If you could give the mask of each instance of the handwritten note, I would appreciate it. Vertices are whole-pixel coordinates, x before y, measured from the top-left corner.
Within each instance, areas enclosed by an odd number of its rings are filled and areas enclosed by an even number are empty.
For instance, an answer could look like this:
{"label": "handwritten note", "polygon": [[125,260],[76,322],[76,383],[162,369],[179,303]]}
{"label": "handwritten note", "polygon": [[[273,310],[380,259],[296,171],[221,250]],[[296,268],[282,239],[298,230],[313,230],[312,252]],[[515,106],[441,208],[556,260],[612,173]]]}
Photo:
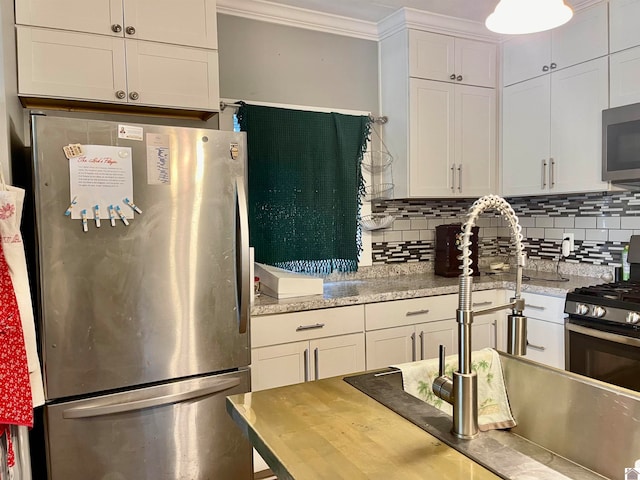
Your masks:
{"label": "handwritten note", "polygon": [[[70,196],[77,199],[77,205],[71,210],[71,219],[81,219],[81,211],[86,209],[88,218],[94,218],[95,205],[98,205],[100,210],[107,211],[109,204],[120,204],[123,198],[133,198],[132,152],[130,147],[105,146],[101,145],[83,145],[83,154],[69,160],[70,174]],[[133,218],[133,211],[127,213],[128,218]]]}
{"label": "handwritten note", "polygon": [[170,172],[170,140],[169,135],[147,133],[147,183],[151,185],[168,185],[171,183]]}

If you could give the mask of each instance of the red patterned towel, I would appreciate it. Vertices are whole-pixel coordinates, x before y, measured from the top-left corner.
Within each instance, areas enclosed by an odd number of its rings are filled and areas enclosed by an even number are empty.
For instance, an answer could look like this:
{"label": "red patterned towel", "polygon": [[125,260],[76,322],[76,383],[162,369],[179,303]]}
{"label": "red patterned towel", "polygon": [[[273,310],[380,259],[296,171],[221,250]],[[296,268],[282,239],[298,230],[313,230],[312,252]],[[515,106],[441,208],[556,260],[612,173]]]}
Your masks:
{"label": "red patterned towel", "polygon": [[7,263],[0,243],[0,437],[5,433],[7,440],[8,450],[7,461],[9,468],[14,465],[15,459],[10,436],[9,425],[33,427],[33,408],[27,356],[18,306]]}

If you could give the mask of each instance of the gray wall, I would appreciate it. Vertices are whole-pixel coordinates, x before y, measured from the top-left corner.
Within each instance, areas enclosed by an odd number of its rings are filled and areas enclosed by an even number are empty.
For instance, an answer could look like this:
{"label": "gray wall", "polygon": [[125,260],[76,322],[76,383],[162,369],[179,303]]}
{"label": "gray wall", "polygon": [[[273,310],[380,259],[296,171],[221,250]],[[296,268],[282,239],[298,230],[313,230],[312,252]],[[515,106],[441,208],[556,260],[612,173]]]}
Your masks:
{"label": "gray wall", "polygon": [[368,111],[378,114],[378,42],[273,24],[234,16],[218,14],[218,29],[220,78],[220,96],[227,99],[276,103]]}

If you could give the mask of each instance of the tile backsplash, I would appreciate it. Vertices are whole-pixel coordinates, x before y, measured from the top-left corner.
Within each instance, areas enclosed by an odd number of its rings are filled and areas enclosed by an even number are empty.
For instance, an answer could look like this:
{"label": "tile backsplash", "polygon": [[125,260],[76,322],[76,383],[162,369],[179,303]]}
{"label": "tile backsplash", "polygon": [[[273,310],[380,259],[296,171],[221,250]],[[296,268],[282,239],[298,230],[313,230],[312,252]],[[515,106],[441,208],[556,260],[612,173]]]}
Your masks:
{"label": "tile backsplash", "polygon": [[[640,234],[640,192],[626,191],[530,197],[511,197],[507,199],[514,209],[519,219],[524,239],[524,245],[529,258],[551,260],[559,258],[563,233],[573,233],[575,241],[575,251],[567,258],[567,262],[617,266],[621,265],[621,252],[631,235]],[[475,199],[402,199],[381,201],[372,205],[372,213],[393,215],[396,219],[389,229],[372,231],[372,260],[374,265],[407,262],[432,261],[434,256],[435,227],[440,224],[463,223],[469,208]],[[510,232],[504,220],[495,211],[487,211],[478,218],[481,256],[496,256],[509,254],[510,246]]]}

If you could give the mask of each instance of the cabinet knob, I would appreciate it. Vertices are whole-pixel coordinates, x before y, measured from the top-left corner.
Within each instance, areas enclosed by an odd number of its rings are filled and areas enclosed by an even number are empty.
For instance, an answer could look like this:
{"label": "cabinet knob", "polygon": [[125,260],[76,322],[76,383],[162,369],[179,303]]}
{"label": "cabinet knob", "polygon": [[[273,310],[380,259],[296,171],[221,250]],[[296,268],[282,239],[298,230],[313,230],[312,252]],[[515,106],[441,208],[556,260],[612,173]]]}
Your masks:
{"label": "cabinet knob", "polygon": [[111,26],[111,30],[115,33],[120,33],[122,30],[122,26],[118,24],[114,24]]}
{"label": "cabinet knob", "polygon": [[463,77],[460,75],[459,74],[456,78],[457,81],[462,81]]}
{"label": "cabinet knob", "polygon": [[119,99],[123,99],[126,98],[126,94],[123,90],[119,90],[115,92],[115,96]]}
{"label": "cabinet knob", "polygon": [[554,69],[557,68],[557,64],[553,62],[550,65],[550,69]]}
{"label": "cabinet knob", "polygon": [[139,93],[134,91],[129,94],[129,98],[134,101],[139,99]]}
{"label": "cabinet knob", "polygon": [[456,79],[456,75],[455,74],[451,74],[450,77],[451,80],[455,80]]}
{"label": "cabinet knob", "polygon": [[136,32],[135,28],[133,26],[130,26],[126,27],[126,33],[129,35],[134,35]]}
{"label": "cabinet knob", "polygon": [[545,72],[549,71],[549,66],[546,65],[542,67],[542,71]]}

